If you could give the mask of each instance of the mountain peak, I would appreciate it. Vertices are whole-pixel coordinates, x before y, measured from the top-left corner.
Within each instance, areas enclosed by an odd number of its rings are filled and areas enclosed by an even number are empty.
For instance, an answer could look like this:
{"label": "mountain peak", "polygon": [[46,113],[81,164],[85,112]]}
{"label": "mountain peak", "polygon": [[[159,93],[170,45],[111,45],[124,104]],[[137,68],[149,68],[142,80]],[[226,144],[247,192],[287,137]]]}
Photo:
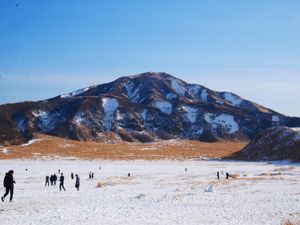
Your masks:
{"label": "mountain peak", "polygon": [[180,138],[207,141],[222,139],[247,140],[254,138],[259,132],[274,125],[300,126],[300,118],[290,118],[252,102],[232,93],[213,91],[201,85],[188,83],[169,74],[162,72],[147,72],[132,76],[122,77],[110,83],[97,85],[85,88],[44,101],[0,106],[0,118],[4,121],[0,125],[0,143],[5,141],[12,142],[15,136],[20,140],[28,138],[35,132],[80,140],[86,140],[103,141],[108,132],[114,134],[116,138],[128,141],[139,141],[144,142],[165,139]]}

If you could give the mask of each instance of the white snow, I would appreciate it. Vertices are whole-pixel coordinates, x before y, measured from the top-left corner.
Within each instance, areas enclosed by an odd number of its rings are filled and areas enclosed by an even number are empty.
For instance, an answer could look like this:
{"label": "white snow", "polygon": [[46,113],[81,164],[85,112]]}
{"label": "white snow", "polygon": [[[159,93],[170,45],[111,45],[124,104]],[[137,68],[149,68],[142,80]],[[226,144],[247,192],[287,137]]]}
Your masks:
{"label": "white snow", "polygon": [[194,132],[194,134],[198,134],[198,135],[202,134],[204,130],[202,129],[204,128],[200,128],[200,129]]}
{"label": "white snow", "polygon": [[180,95],[183,96],[185,94],[186,90],[181,84],[179,84],[177,80],[173,79],[171,81],[171,85],[175,92]]}
{"label": "white snow", "polygon": [[114,118],[114,114],[115,110],[119,107],[119,104],[117,100],[118,99],[106,97],[104,98],[102,98],[102,106],[104,110],[105,116],[104,114],[103,122],[104,128],[109,131],[111,130],[113,118]]}
{"label": "white snow", "polygon": [[5,148],[0,151],[4,154],[9,154],[10,150],[6,148]]}
{"label": "white snow", "polygon": [[128,84],[124,84],[124,86],[126,90],[127,93],[126,93],[128,97],[131,102],[138,103],[140,99],[140,91],[139,87],[135,87],[134,83],[130,82]]}
{"label": "white snow", "polygon": [[147,117],[147,109],[143,109],[142,114],[141,112],[141,116],[144,122],[146,121]]}
{"label": "white snow", "polygon": [[166,101],[156,100],[154,103],[154,107],[158,108],[158,109],[164,113],[169,114],[173,113],[172,112],[172,104]]}
{"label": "white snow", "polygon": [[36,111],[32,111],[33,116],[38,117],[42,117],[47,115],[47,112],[42,110],[38,110]]}
{"label": "white snow", "polygon": [[243,100],[232,94],[232,93],[227,92],[223,94],[223,97],[234,106],[239,106],[240,104]]}
{"label": "white snow", "polygon": [[201,93],[201,98],[203,101],[207,101],[208,94],[206,89],[203,89]]}
{"label": "white snow", "polygon": [[85,87],[87,88],[80,89],[76,91],[69,93],[60,95],[61,98],[68,98],[77,96],[89,90],[91,87]]}
{"label": "white snow", "polygon": [[168,93],[166,96],[167,99],[171,100],[176,98],[178,96],[176,94],[172,93]]}
{"label": "white snow", "polygon": [[183,105],[182,107],[185,112],[186,112],[186,116],[188,120],[192,123],[194,123],[196,121],[197,115],[197,109],[189,106]]}
{"label": "white snow", "polygon": [[125,117],[125,115],[119,112],[121,111],[117,110],[116,113],[116,119],[119,120],[119,121],[124,119]]}
{"label": "white snow", "polygon": [[291,128],[290,129],[296,132],[300,132],[300,127],[293,127]]}
{"label": "white snow", "polygon": [[33,139],[31,140],[30,140],[26,143],[21,145],[22,147],[31,145],[31,144],[42,141],[44,139]]}
{"label": "white snow", "polygon": [[296,132],[293,137],[293,141],[297,142],[300,141],[300,128],[298,127],[289,128],[293,131]]}
{"label": "white snow", "polygon": [[276,115],[272,115],[272,122],[279,122],[279,117]]}
{"label": "white snow", "polygon": [[194,85],[194,84],[188,87],[190,88],[188,89],[191,94],[196,97],[198,97],[199,96],[199,92],[201,91],[200,95],[201,100],[207,102],[208,98],[208,94],[207,90],[203,87],[198,85]]}
{"label": "white snow", "polygon": [[[281,224],[287,219],[300,220],[299,210],[300,196],[300,168],[300,164],[275,164],[244,162],[200,161],[113,161],[95,160],[91,161],[75,160],[0,160],[0,176],[2,180],[5,173],[12,168],[15,172],[14,177],[16,181],[13,202],[9,203],[7,197],[4,203],[0,202],[0,217],[1,225],[22,225],[26,224],[43,225],[71,224],[90,225],[139,225],[143,224],[160,225],[164,224],[173,225],[206,225],[210,224],[221,225],[268,225]],[[55,173],[59,169],[64,173],[66,191],[60,192],[58,186],[44,187],[45,176]],[[220,180],[216,179],[216,171],[223,171],[232,174],[239,174],[239,178],[227,181],[222,174]],[[78,174],[81,179],[80,191],[76,191],[74,185],[75,181],[70,178],[70,172]],[[88,179],[89,170],[95,173],[95,179]],[[269,173],[278,174],[270,177]],[[130,171],[131,177],[126,176]],[[3,187],[0,192],[4,193]]]}
{"label": "white snow", "polygon": [[75,118],[73,118],[75,123],[78,125],[84,124],[85,120],[84,115],[82,112],[78,112],[74,117]]}
{"label": "white snow", "polygon": [[213,114],[207,113],[204,116],[205,121],[210,124],[215,129],[216,129],[220,126],[225,129],[226,129],[227,132],[231,134],[236,132],[239,130],[239,126],[237,122],[235,121],[233,116],[228,114],[225,114],[223,113],[217,116]]}
{"label": "white snow", "polygon": [[39,125],[38,125],[43,131],[47,131],[53,129],[55,124],[56,123],[58,118],[60,117],[59,113],[55,112],[51,114],[47,111],[43,110],[39,110],[37,111],[33,111],[32,114],[40,120]]}
{"label": "white snow", "polygon": [[188,87],[190,88],[188,88],[189,92],[194,96],[197,96],[201,88],[199,85],[194,85],[194,84]]}
{"label": "white snow", "polygon": [[222,105],[224,104],[224,101],[219,99],[218,100],[217,98],[216,103]]}

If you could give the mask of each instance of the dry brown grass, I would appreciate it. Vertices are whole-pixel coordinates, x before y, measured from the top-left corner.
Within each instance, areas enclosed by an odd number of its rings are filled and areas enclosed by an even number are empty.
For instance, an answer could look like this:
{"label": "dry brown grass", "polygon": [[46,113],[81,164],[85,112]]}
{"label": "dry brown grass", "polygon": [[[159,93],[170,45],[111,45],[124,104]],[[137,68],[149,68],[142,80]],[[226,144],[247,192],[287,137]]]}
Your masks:
{"label": "dry brown grass", "polygon": [[135,160],[144,159],[148,160],[171,159],[175,159],[179,160],[201,158],[205,157],[212,158],[217,157],[222,158],[241,150],[247,143],[245,142],[224,142],[210,143],[186,140],[166,141],[147,143],[131,143],[118,141],[114,141],[114,143],[102,143],[77,141],[61,138],[39,134],[35,134],[34,138],[43,139],[28,146],[14,146],[6,147],[9,151],[8,155],[1,151],[5,148],[0,145],[0,159],[30,158],[49,157],[74,157],[84,159],[99,159],[122,160]]}
{"label": "dry brown grass", "polygon": [[288,220],[284,222],[283,225],[300,225],[300,221],[296,222],[294,221]]}

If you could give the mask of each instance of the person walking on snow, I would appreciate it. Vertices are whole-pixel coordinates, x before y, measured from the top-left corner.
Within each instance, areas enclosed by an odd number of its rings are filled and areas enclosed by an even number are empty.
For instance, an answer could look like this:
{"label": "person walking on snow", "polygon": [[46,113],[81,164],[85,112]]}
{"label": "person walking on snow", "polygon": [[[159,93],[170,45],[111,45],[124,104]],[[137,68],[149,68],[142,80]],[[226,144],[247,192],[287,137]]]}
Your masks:
{"label": "person walking on snow", "polygon": [[48,185],[49,187],[49,176],[47,175],[45,179],[45,186],[47,186]]}
{"label": "person walking on snow", "polygon": [[218,170],[217,172],[217,177],[218,181],[220,179],[220,175]]}
{"label": "person walking on snow", "polygon": [[65,192],[64,181],[64,177],[62,172],[59,180],[60,182],[59,188],[61,192],[62,187]]}
{"label": "person walking on snow", "polygon": [[226,172],[226,179],[228,180],[230,176],[228,172]]}
{"label": "person walking on snow", "polygon": [[5,197],[10,193],[10,197],[9,201],[12,202],[14,189],[14,184],[15,182],[13,176],[14,171],[12,170],[11,170],[7,172],[4,178],[3,184],[6,190],[5,194],[1,197],[2,202],[4,202]]}
{"label": "person walking on snow", "polygon": [[75,186],[77,189],[77,191],[79,191],[80,181],[80,179],[78,175],[76,173],[75,178],[76,176],[75,185]]}

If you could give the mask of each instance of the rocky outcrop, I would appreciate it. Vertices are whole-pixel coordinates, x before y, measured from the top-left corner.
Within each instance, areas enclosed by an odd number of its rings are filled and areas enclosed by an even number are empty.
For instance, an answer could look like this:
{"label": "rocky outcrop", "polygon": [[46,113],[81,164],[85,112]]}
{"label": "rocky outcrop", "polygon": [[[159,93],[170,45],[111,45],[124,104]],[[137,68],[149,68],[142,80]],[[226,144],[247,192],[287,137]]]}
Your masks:
{"label": "rocky outcrop", "polygon": [[265,130],[262,132],[252,141],[240,152],[236,156],[237,158],[245,160],[251,160],[255,161],[260,160],[283,160],[300,161],[300,128],[291,128],[284,126],[277,126]]}
{"label": "rocky outcrop", "polygon": [[216,141],[220,139],[239,140],[251,140],[261,131],[275,125],[300,126],[300,118],[291,118],[247,100],[228,92],[217,92],[197,84],[189,84],[168,74],[149,72],[133,76],[122,77],[110,83],[88,87],[83,89],[42,101],[2,105],[0,107],[1,122],[0,127],[0,143],[13,143],[22,142],[30,138],[34,132],[78,140],[84,140],[103,141],[113,134],[116,138],[128,141],[148,142],[160,139],[168,139],[179,138],[206,141]]}

